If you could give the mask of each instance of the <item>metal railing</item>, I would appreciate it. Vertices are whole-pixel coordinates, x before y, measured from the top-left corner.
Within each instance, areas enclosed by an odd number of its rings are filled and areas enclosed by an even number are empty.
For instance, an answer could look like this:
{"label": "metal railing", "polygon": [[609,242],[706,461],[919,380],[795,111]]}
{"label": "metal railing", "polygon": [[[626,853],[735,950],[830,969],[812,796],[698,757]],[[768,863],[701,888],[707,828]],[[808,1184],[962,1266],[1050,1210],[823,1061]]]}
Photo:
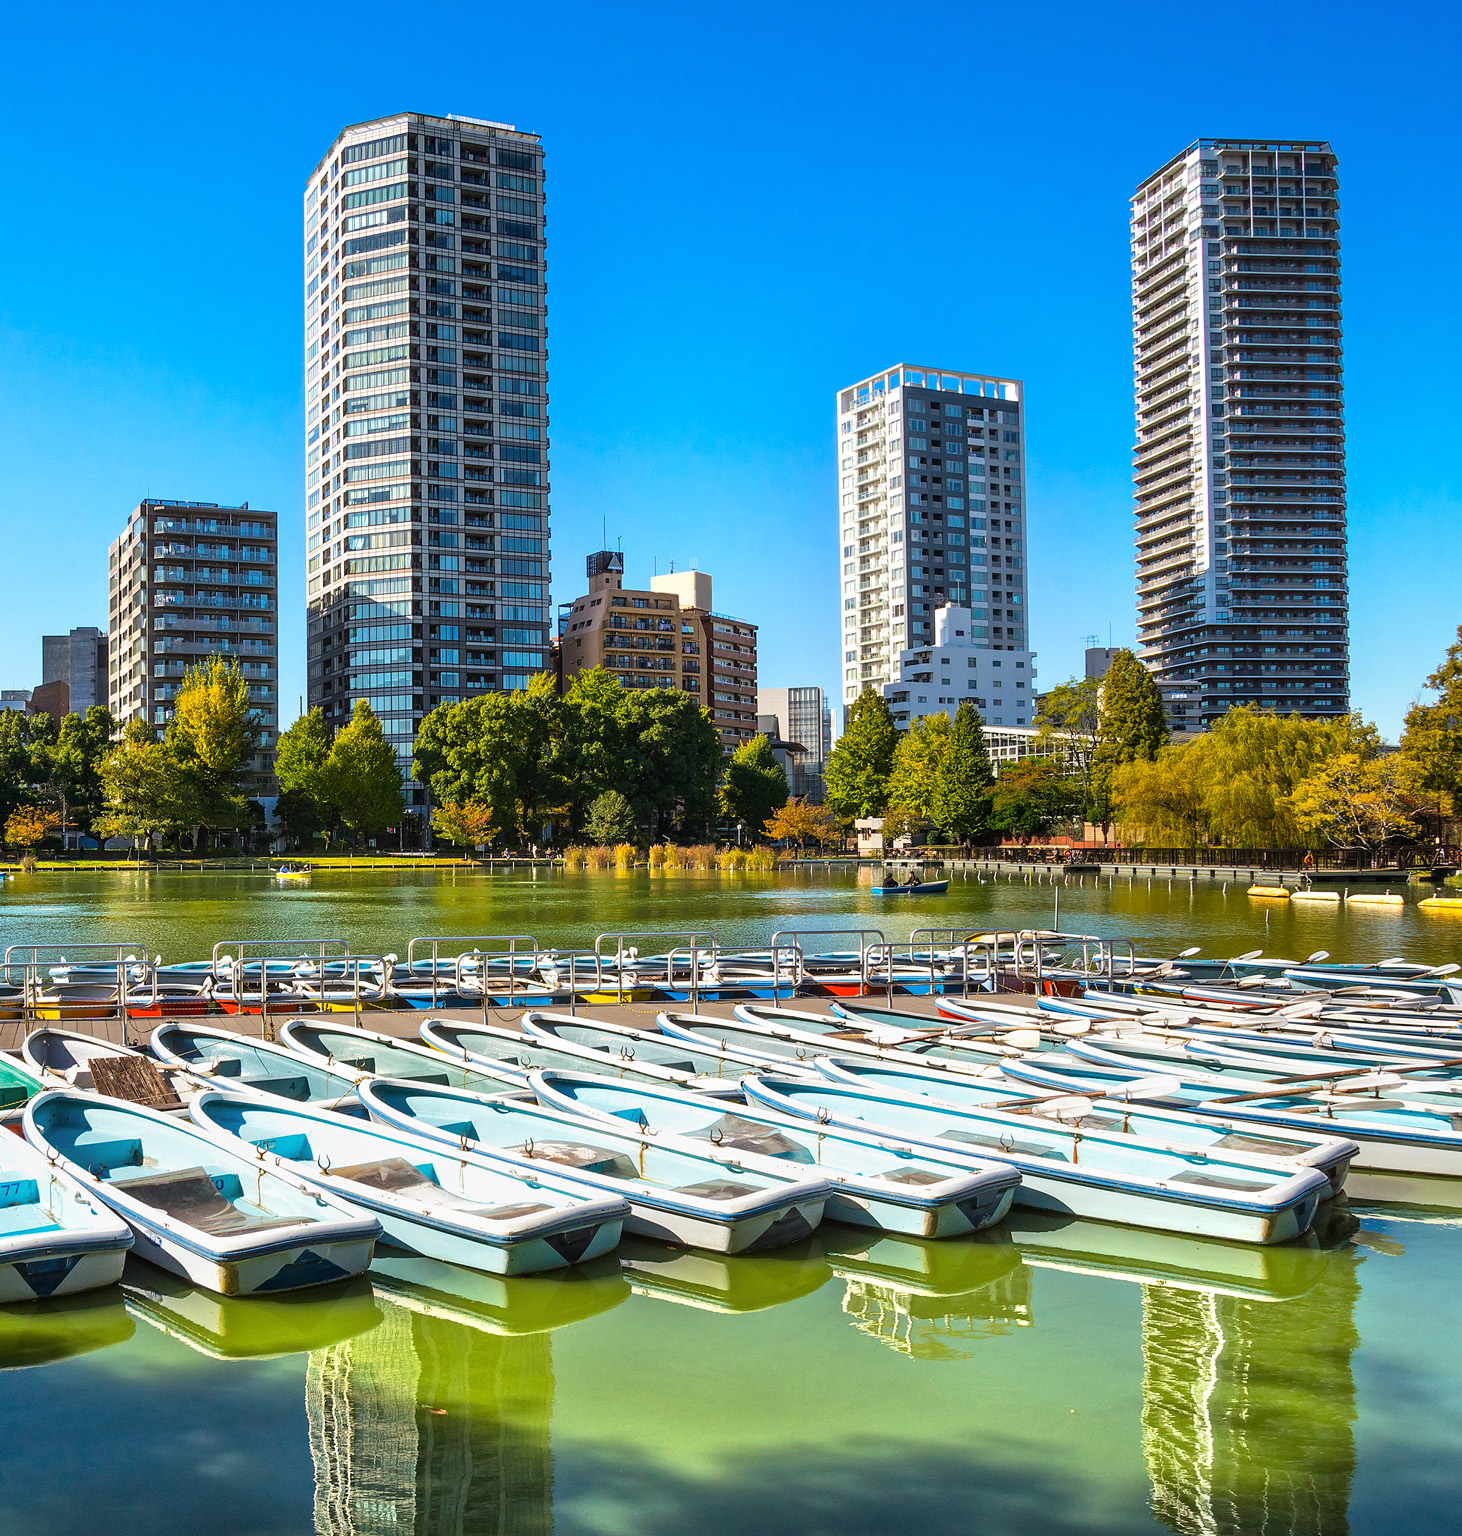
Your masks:
{"label": "metal railing", "polygon": [[684,949],[689,953],[693,1011],[698,1011],[700,956],[708,949],[713,965],[720,954],[715,936],[707,931],[649,931],[639,933],[602,933],[596,937],[593,951],[601,984],[603,964],[607,958],[604,947],[610,941],[616,945],[614,959],[616,987],[616,1002],[622,1004],[624,993],[624,961],[627,948],[635,950],[632,959],[638,959],[638,944],[625,941],[652,940],[680,940],[680,944],[666,954],[666,991],[674,989],[674,957]]}
{"label": "metal railing", "polygon": [[408,941],[407,972],[414,979],[417,947],[430,946],[432,1007],[439,1005],[438,983],[441,969],[441,946],[473,946],[445,956],[452,962],[452,990],[465,997],[463,961],[477,959],[477,974],[485,1009],[488,1003],[488,975],[492,960],[507,957],[509,1007],[515,994],[519,955],[532,956],[528,971],[536,976],[540,963],[540,947],[536,936],[524,934],[478,936],[422,936]]}
{"label": "metal railing", "polygon": [[889,942],[882,930],[863,928],[829,930],[781,930],[773,935],[772,944],[774,1005],[780,1008],[780,954],[787,951],[795,956],[796,975],[792,988],[793,997],[806,977],[806,954],[801,941],[806,938],[857,938],[859,954],[858,972],[860,995],[868,995],[871,970],[870,953],[877,953],[884,962],[887,995],[891,1004],[893,966]]}
{"label": "metal railing", "polygon": [[[319,1014],[340,1010],[330,1008],[330,1002],[342,1002],[342,982],[348,989],[356,1027],[362,1027],[362,1004],[383,1003],[389,997],[393,956],[351,954],[343,957],[338,970],[333,968],[328,978],[321,969],[313,996],[309,978],[295,979],[293,990],[287,1000],[292,1016],[305,1011],[301,1004],[313,1001]],[[271,1015],[268,979],[266,973],[262,978],[260,1005],[262,1037],[268,1042],[277,1038]],[[375,983],[363,985],[363,977],[373,972]]]}
{"label": "metal railing", "polygon": [[[58,1023],[69,1019],[120,1021],[124,1044],[127,1040],[128,1002],[141,1002],[150,1009],[158,1005],[157,971],[144,944],[65,943],[54,945],[10,945],[0,961],[0,975],[8,986],[19,986],[22,1032],[27,1034],[54,1009]],[[107,973],[108,980],[88,983],[57,982],[53,972],[63,969]],[[86,998],[73,995],[68,1003],[67,989],[89,985],[108,992],[110,996]],[[150,981],[150,990],[140,996],[130,983]]]}

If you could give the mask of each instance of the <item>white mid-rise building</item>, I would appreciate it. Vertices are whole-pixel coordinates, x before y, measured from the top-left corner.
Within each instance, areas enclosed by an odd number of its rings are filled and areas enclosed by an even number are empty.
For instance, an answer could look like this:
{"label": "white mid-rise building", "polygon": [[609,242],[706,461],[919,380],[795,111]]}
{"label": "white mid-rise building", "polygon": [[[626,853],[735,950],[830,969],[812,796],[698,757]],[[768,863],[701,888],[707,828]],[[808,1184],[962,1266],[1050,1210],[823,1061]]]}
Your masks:
{"label": "white mid-rise building", "polygon": [[920,717],[942,712],[952,721],[961,703],[970,703],[988,727],[1035,728],[1036,699],[1034,653],[1027,650],[997,649],[975,633],[983,627],[973,622],[973,607],[947,605],[935,612],[932,642],[900,651],[897,680],[882,686],[896,726],[905,731]]}
{"label": "white mid-rise building", "polygon": [[839,392],[837,420],[844,710],[867,688],[880,689],[898,679],[900,654],[932,643],[936,613],[947,604],[967,606],[969,639],[999,651],[1024,650],[1028,643],[1028,598],[1025,529],[1023,391],[1020,381],[899,365]]}

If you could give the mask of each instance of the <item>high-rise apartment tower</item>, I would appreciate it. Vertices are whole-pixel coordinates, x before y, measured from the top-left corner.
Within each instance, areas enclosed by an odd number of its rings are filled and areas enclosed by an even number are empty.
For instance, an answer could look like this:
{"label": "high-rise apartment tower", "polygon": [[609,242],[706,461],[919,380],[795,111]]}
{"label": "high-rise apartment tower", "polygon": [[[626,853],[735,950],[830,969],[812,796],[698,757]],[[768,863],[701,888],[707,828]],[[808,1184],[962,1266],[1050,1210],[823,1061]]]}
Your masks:
{"label": "high-rise apartment tower", "polygon": [[1139,653],[1167,692],[1186,692],[1189,728],[1210,725],[1236,702],[1322,719],[1349,709],[1344,436],[1336,157],[1328,143],[1201,139],[1142,183],[1131,204],[1137,443],[1134,458]]}
{"label": "high-rise apartment tower", "polygon": [[866,686],[878,691],[897,678],[901,651],[933,640],[935,610],[947,604],[970,606],[974,641],[998,649],[1026,651],[1029,626],[1025,521],[1023,391],[1019,381],[900,365],[839,392],[837,404],[843,699],[845,710]]}
{"label": "high-rise apartment tower", "polygon": [[273,768],[278,726],[277,593],[277,516],[273,512],[201,502],[148,499],[136,508],[109,553],[109,675],[104,697],[119,725],[141,716],[160,731],[171,715],[173,700],[186,670],[216,653],[237,660],[248,682],[251,703],[261,722],[260,752],[254,763],[256,795],[276,795]]}
{"label": "high-rise apartment tower", "polygon": [[[408,775],[416,727],[432,707],[489,691],[521,688],[546,665],[549,635],[549,538],[543,158],[539,136],[485,120],[406,113],[351,126],[340,134],[307,180],[304,203],[307,572],[310,705],[321,705],[331,726],[345,723],[357,698],[369,700]],[[421,807],[421,787],[408,784],[409,804]]]}

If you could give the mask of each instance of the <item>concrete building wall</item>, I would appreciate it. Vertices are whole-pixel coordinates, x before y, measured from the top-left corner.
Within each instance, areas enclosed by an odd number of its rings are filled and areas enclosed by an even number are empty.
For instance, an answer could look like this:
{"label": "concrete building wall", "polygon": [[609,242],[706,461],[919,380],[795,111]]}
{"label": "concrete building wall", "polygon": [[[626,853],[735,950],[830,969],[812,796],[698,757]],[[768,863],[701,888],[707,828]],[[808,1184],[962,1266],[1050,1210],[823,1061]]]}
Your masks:
{"label": "concrete building wall", "polygon": [[140,716],[160,730],[170,717],[173,698],[187,668],[213,654],[236,657],[249,684],[251,701],[262,719],[261,755],[256,761],[258,794],[274,795],[273,763],[278,733],[278,659],[277,518],[274,512],[202,502],[150,499],[138,505],[109,552],[109,627],[111,638],[107,702],[119,725]]}

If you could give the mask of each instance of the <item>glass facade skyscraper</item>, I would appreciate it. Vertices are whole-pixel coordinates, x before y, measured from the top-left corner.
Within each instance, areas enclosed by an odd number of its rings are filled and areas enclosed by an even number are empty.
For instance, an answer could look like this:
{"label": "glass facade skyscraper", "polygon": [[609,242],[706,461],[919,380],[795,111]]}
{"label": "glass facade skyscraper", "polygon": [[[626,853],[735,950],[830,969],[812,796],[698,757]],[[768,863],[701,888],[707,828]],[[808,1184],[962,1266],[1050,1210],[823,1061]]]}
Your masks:
{"label": "glass facade skyscraper", "polygon": [[[310,175],[304,201],[308,689],[332,727],[342,725],[361,697],[377,712],[407,774],[420,718],[434,707],[485,692],[522,687],[547,664],[550,566],[546,296],[542,146],[537,135],[480,119],[406,113],[347,127]],[[422,787],[411,784],[407,801],[420,812]]]}

